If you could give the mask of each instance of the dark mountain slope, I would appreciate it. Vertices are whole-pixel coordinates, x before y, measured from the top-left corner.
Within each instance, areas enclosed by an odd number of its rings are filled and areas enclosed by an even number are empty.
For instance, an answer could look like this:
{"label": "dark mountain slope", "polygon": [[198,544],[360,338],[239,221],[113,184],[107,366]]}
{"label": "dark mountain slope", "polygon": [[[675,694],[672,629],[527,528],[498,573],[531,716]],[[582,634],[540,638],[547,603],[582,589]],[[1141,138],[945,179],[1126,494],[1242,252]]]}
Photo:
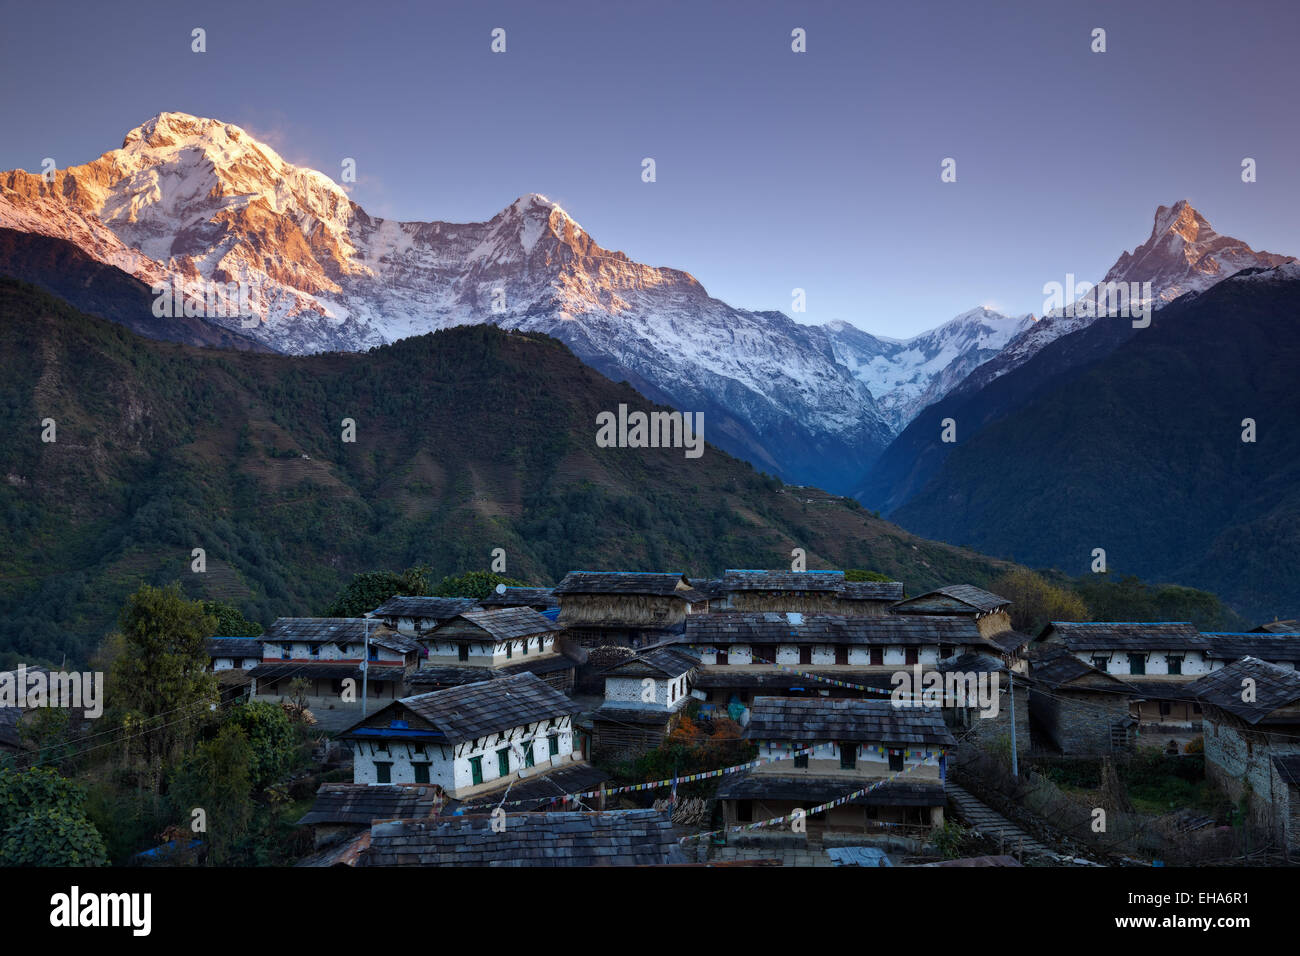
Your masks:
{"label": "dark mountain slope", "polygon": [[149,286],[118,268],[95,260],[69,240],[0,228],[0,274],[30,282],[63,299],[79,310],[114,321],[145,337],[193,345],[268,352],[272,349],[243,335],[201,318],[181,316],[162,318],[153,316],[153,296]]}
{"label": "dark mountain slope", "polygon": [[[1110,566],[1145,577],[1212,589],[1245,613],[1258,617],[1300,613],[1300,398],[1294,379],[1300,356],[1300,285],[1294,265],[1228,280],[1199,295],[1188,295],[1154,314],[1152,328],[1122,334],[1128,340],[1098,362],[1079,364],[1056,381],[1040,369],[1038,389],[1019,406],[958,443],[924,488],[891,516],[914,532],[967,545],[1037,566],[1055,566],[1074,574],[1088,569],[1093,548],[1105,548]],[[1242,419],[1258,422],[1258,442],[1242,443]],[[1073,336],[1086,345],[1099,342],[1092,328]]]}
{"label": "dark mountain slope", "polygon": [[[916,590],[954,579],[985,584],[1008,565],[960,549],[926,542],[872,516],[852,501],[781,484],[711,446],[696,460],[677,449],[602,449],[594,445],[598,412],[651,406],[633,390],[605,379],[552,338],[480,326],[451,329],[361,353],[300,357],[204,349],[140,339],[120,326],[92,318],[27,284],[0,278],[0,425],[11,438],[0,449],[0,648],[49,658],[81,658],[110,627],[122,598],[141,581],[181,580],[192,593],[229,600],[265,623],[277,615],[319,613],[355,571],[428,563],[434,576],[488,566],[492,548],[506,549],[509,575],[549,584],[572,568],[681,569],[693,574],[717,574],[725,567],[785,566],[793,546],[806,548],[811,566],[869,567],[897,577]],[[193,548],[206,549],[207,572],[190,572]],[[41,421],[57,422],[57,443],[41,443]],[[356,443],[340,440],[345,417],[356,421]]]}

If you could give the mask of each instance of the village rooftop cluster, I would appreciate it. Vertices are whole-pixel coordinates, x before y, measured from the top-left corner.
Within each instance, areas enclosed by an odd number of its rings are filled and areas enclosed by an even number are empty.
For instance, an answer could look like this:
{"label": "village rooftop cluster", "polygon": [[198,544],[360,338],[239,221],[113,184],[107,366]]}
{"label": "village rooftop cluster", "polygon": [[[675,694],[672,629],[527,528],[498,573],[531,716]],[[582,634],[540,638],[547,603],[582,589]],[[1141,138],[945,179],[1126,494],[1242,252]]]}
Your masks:
{"label": "village rooftop cluster", "polygon": [[[351,760],[352,783],[324,783],[302,825],[314,828],[317,865],[654,865],[708,862],[715,847],[752,838],[824,847],[838,862],[881,864],[881,847],[907,839],[919,847],[944,823],[952,770],[971,746],[1007,746],[1019,757],[1040,746],[1069,757],[1128,753],[1141,735],[1178,745],[1203,735],[1207,774],[1282,846],[1300,849],[1300,626],[1282,621],[1245,633],[1203,633],[1182,622],[1051,623],[1034,636],[1012,630],[1009,600],[969,584],[951,585],[909,598],[901,582],[851,582],[839,571],[730,570],[718,579],[693,581],[678,572],[573,571],[554,588],[500,587],[485,599],[395,596],[360,618],[280,618],[259,638],[215,637],[208,646],[225,697],[283,702],[293,692],[334,737],[335,759]],[[740,769],[722,774],[709,806],[684,824],[673,785],[654,790],[655,807],[629,806],[637,788],[611,786],[602,766],[644,754],[662,744],[690,710],[696,720],[733,720],[759,756]],[[939,707],[899,707],[890,698],[899,672],[980,677],[1000,695],[995,708],[945,698]]]}

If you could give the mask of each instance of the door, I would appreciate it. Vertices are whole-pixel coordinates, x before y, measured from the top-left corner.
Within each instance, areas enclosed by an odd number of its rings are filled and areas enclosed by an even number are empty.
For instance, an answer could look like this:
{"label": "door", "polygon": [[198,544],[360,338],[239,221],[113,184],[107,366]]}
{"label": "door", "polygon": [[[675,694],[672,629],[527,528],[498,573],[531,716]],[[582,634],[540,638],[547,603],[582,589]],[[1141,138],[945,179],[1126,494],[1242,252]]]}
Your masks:
{"label": "door", "polygon": [[497,751],[498,765],[498,774],[502,777],[508,776],[510,772],[509,763],[509,748],[504,748]]}
{"label": "door", "polygon": [[472,783],[476,785],[483,783],[482,756],[470,758],[470,764],[472,775]]}

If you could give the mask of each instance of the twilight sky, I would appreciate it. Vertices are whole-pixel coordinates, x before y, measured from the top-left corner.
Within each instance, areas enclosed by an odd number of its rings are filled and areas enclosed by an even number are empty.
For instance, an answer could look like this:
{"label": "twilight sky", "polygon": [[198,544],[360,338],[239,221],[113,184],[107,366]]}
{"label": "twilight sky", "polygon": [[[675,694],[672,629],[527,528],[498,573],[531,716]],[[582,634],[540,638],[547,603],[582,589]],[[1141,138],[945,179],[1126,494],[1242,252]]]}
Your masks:
{"label": "twilight sky", "polygon": [[[486,220],[523,192],[540,192],[559,202],[600,243],[648,264],[689,270],[714,295],[738,307],[790,311],[792,288],[807,290],[806,322],[844,319],[875,333],[905,338],[982,303],[1013,313],[1041,311],[1043,282],[1100,278],[1120,252],[1146,240],[1156,206],[1187,198],[1222,232],[1274,252],[1300,254],[1300,125],[1296,121],[1300,4],[1279,0],[1232,3],[1161,0],[1061,4],[1037,2],[780,3],[750,2],[360,2],[182,4],[147,2],[7,5],[0,41],[0,169],[78,165],[120,145],[125,133],[163,109],[232,121],[272,144],[287,159],[338,178],[343,156],[358,160],[353,198],[373,214],[404,219]],[[1258,160],[1258,183],[1242,184],[1239,164],[1247,155]],[[940,161],[957,159],[957,183],[940,183]],[[190,30],[207,29],[207,53],[191,53]],[[1107,53],[1090,52],[1092,28],[1107,29]],[[790,52],[794,27],[807,29],[808,53]],[[506,29],[507,53],[489,51],[494,27]],[[656,159],[657,183],[641,182],[642,158]]]}

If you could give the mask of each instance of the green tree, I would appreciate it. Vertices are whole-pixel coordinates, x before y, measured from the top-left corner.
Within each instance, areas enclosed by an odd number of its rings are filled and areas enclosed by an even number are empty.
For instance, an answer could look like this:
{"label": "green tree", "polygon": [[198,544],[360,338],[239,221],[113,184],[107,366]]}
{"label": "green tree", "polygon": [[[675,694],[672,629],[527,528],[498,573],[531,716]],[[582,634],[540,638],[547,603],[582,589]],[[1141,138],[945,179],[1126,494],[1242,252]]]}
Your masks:
{"label": "green tree", "polygon": [[40,865],[49,866],[75,866],[102,865],[107,862],[103,839],[84,811],[85,792],[80,786],[47,768],[24,770],[0,767],[0,866]]}
{"label": "green tree", "polygon": [[504,576],[494,572],[472,571],[461,575],[444,577],[432,594],[442,597],[465,597],[481,600],[493,592],[498,585],[515,586],[526,586],[525,582]]}
{"label": "green tree", "polygon": [[146,781],[157,791],[161,789],[164,764],[189,746],[219,700],[215,675],[207,672],[206,640],[213,632],[215,620],[204,612],[200,602],[185,599],[178,583],[159,589],[146,584],[130,597],[120,615],[120,631],[109,638],[112,647],[111,694],[126,733],[129,752],[139,755]]}
{"label": "green tree", "polygon": [[1006,572],[993,582],[990,589],[995,593],[1012,601],[1010,612],[1012,628],[1033,637],[1050,621],[1082,621],[1088,619],[1088,608],[1080,597],[1070,590],[1053,584],[1039,574],[1023,569]]}
{"label": "green tree", "polygon": [[214,635],[233,637],[257,637],[262,635],[264,630],[261,624],[247,619],[239,609],[219,601],[203,601],[204,612],[216,619]]}
{"label": "green tree", "polygon": [[324,615],[328,617],[359,617],[373,610],[393,596],[420,596],[429,594],[429,567],[419,566],[399,573],[388,571],[365,572],[354,575],[352,580],[326,609]]}
{"label": "green tree", "polygon": [[254,750],[243,730],[234,724],[226,724],[214,739],[198,745],[194,752],[174,769],[170,778],[169,797],[178,816],[191,826],[197,810],[201,810],[205,828],[201,833],[209,847],[208,861],[215,865],[228,865],[235,862],[235,850],[247,837],[255,806],[252,797]]}
{"label": "green tree", "polygon": [[290,720],[282,707],[268,702],[250,702],[232,709],[224,720],[224,725],[238,727],[245,735],[251,749],[250,782],[253,792],[259,792],[282,779],[292,768],[297,749],[297,738]]}
{"label": "green tree", "polygon": [[107,855],[102,837],[92,823],[83,815],[76,815],[54,808],[37,808],[26,814],[6,830],[0,845],[0,866],[8,867],[27,866],[55,867],[72,866],[103,866],[107,864]]}

